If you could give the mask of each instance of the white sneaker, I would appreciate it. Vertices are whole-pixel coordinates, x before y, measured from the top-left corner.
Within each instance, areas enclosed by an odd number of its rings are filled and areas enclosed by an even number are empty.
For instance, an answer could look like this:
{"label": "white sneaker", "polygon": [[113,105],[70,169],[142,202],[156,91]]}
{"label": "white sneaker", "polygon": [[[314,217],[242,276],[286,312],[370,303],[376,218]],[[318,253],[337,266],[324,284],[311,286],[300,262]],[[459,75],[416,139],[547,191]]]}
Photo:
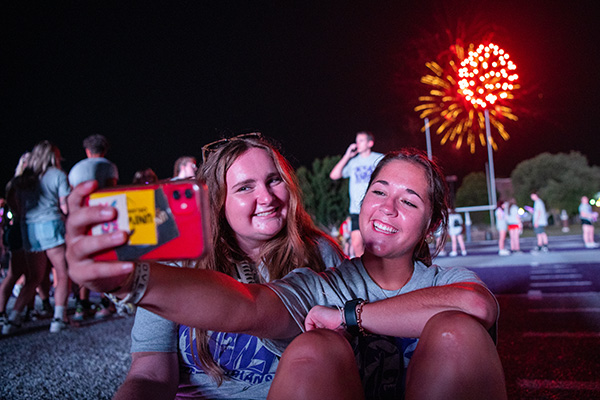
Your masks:
{"label": "white sneaker", "polygon": [[467,254],[467,252],[465,251],[461,251],[461,255],[464,256],[468,255]]}
{"label": "white sneaker", "polygon": [[16,323],[13,321],[5,320],[2,326],[2,335],[8,335],[14,332],[19,329],[21,325]]}
{"label": "white sneaker", "polygon": [[451,251],[449,254],[450,257],[455,257],[457,256],[457,252],[455,251]]}
{"label": "white sneaker", "polygon": [[24,285],[19,284],[15,284],[12,290],[12,294],[15,298],[18,297],[23,286]]}
{"label": "white sneaker", "polygon": [[443,250],[439,252],[438,255],[439,256],[446,256],[447,254],[447,252]]}
{"label": "white sneaker", "polygon": [[512,253],[510,251],[506,249],[501,249],[503,250],[499,250],[498,254],[501,256],[508,256]]}
{"label": "white sneaker", "polygon": [[50,333],[57,333],[67,328],[67,322],[61,319],[56,318],[52,320],[50,327]]}
{"label": "white sneaker", "polygon": [[595,242],[591,242],[593,243],[586,243],[585,246],[587,248],[596,248],[600,247],[600,244]]}

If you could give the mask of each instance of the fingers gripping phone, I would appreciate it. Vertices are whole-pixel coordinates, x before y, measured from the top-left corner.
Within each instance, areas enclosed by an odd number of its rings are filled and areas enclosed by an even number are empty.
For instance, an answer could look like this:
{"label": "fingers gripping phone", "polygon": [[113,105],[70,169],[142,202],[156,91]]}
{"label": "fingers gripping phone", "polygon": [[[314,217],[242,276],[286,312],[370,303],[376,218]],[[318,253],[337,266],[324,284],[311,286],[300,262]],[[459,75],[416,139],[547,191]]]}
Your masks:
{"label": "fingers gripping phone", "polygon": [[107,205],[117,208],[118,214],[115,220],[92,227],[90,235],[99,235],[121,230],[129,232],[130,236],[127,244],[96,255],[95,260],[119,260],[124,261],[147,260],[182,260],[200,258],[207,248],[207,194],[205,185],[193,180],[175,180],[146,185],[122,186],[102,189],[89,195],[87,205]]}

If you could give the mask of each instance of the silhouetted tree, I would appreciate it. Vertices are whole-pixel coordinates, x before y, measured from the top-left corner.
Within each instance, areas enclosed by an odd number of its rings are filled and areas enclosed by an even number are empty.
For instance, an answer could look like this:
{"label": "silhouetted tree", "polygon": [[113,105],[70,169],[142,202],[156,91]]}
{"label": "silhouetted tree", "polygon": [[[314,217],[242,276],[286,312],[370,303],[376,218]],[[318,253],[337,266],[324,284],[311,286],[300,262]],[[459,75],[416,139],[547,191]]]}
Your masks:
{"label": "silhouetted tree", "polygon": [[334,181],[329,178],[329,173],[338,161],[340,160],[341,156],[328,156],[322,159],[315,159],[310,170],[303,166],[296,171],[302,191],[305,207],[312,216],[316,223],[329,233],[333,227],[337,227],[341,224],[348,214],[349,201],[348,192],[348,179]]}
{"label": "silhouetted tree", "polygon": [[455,207],[473,206],[480,206],[489,204],[486,178],[484,172],[472,172],[464,177],[461,185],[456,194]]}
{"label": "silhouetted tree", "polygon": [[572,151],[568,154],[562,153],[554,154],[544,153],[518,164],[511,175],[512,182],[516,199],[519,204],[531,203],[530,194],[536,191],[546,204],[547,208],[559,210],[565,209],[571,215],[577,214],[581,196],[586,195],[591,196],[598,191],[600,184],[600,168],[596,166],[589,166],[587,158],[579,152]]}

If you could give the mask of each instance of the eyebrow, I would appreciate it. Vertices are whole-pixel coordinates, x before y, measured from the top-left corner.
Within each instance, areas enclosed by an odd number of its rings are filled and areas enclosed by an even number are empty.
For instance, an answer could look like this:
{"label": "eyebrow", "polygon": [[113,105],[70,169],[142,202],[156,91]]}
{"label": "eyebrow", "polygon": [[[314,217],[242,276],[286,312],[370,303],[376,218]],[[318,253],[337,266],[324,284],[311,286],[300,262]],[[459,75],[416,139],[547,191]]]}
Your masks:
{"label": "eyebrow", "polygon": [[[251,178],[244,180],[236,183],[236,184],[231,187],[233,189],[240,186],[244,186],[250,184],[255,183],[257,180],[253,178]],[[280,177],[281,179],[281,174],[278,172],[273,172],[269,174],[268,174],[266,178],[268,181],[268,179],[272,179],[274,177]]]}
{"label": "eyebrow", "polygon": [[257,180],[253,179],[246,179],[246,180],[238,182],[234,185],[233,184],[231,188],[234,189],[238,187],[247,185],[255,182]]}
{"label": "eyebrow", "polygon": [[[410,188],[406,188],[406,191],[411,194],[417,196],[420,200],[424,202],[423,198],[415,191],[414,190]],[[373,184],[378,183],[379,183],[385,186],[389,186],[390,184],[388,181],[384,180],[377,180],[373,182]]]}

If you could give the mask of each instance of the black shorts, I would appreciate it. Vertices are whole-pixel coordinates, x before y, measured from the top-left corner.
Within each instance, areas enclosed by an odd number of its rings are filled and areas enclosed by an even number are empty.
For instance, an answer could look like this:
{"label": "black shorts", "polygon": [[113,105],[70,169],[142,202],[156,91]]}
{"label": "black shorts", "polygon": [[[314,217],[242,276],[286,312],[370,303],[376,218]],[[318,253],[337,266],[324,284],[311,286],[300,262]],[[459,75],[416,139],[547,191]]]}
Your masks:
{"label": "black shorts", "polygon": [[19,222],[17,222],[5,227],[4,234],[4,243],[8,249],[8,250],[13,251],[19,250],[23,248],[23,244],[21,232],[21,226]]}
{"label": "black shorts", "polygon": [[359,214],[350,214],[351,220],[351,231],[355,231],[359,230]]}
{"label": "black shorts", "polygon": [[584,225],[593,225],[591,221],[587,219],[582,218],[581,220],[581,224]]}

